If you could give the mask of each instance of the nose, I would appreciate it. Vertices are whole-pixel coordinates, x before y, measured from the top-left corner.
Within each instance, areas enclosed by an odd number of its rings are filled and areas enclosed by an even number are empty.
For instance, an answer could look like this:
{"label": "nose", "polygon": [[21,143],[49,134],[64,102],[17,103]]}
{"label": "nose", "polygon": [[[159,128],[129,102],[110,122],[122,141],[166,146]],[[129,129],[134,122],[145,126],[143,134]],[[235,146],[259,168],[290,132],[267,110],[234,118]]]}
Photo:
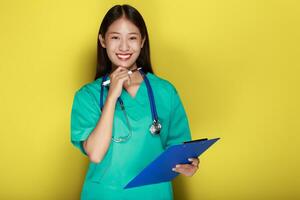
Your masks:
{"label": "nose", "polygon": [[121,39],[120,45],[119,46],[119,50],[122,51],[128,51],[129,50],[129,46],[127,40],[125,39]]}

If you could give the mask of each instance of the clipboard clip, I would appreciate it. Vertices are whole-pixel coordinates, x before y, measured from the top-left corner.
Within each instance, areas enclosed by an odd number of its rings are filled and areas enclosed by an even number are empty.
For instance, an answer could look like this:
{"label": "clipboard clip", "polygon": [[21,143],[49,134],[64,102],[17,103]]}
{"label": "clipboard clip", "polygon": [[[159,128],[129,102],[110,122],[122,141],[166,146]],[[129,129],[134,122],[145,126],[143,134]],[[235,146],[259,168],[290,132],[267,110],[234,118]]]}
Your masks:
{"label": "clipboard clip", "polygon": [[205,141],[209,139],[207,138],[202,138],[204,139],[200,139],[188,141],[183,142],[183,144],[196,142]]}

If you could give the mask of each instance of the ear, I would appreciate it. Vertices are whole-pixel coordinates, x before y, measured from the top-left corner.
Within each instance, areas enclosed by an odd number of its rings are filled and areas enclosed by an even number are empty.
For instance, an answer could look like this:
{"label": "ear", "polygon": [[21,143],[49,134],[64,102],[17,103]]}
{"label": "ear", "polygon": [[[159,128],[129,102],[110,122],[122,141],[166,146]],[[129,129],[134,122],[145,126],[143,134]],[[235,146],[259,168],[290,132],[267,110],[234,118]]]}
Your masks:
{"label": "ear", "polygon": [[146,37],[144,37],[142,41],[141,48],[143,48],[144,43],[146,39]]}
{"label": "ear", "polygon": [[105,43],[105,41],[101,34],[99,34],[99,39],[100,43],[103,48],[106,48]]}

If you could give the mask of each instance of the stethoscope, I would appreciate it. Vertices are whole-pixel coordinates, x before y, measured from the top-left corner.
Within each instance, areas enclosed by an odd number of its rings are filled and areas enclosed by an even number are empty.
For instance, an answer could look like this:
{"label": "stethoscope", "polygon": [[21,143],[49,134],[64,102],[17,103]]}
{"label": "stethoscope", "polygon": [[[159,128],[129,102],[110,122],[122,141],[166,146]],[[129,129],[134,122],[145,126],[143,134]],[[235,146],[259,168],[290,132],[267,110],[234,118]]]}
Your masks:
{"label": "stethoscope", "polygon": [[[144,80],[145,84],[147,88],[148,97],[149,99],[152,117],[152,122],[150,126],[149,130],[152,135],[156,135],[160,133],[162,126],[158,118],[155,101],[152,88],[149,81],[144,72],[140,69],[138,69]],[[132,135],[132,129],[128,118],[126,113],[124,104],[122,99],[119,96],[118,101],[119,103],[126,119],[126,122],[128,126],[129,130],[129,134],[127,136],[123,136],[118,138],[111,137],[114,142],[124,142],[128,140]],[[108,74],[106,74],[103,78],[101,83],[100,100],[100,104],[101,112],[104,104],[103,100],[104,96],[104,87],[106,87],[102,84],[107,80],[108,76]]]}

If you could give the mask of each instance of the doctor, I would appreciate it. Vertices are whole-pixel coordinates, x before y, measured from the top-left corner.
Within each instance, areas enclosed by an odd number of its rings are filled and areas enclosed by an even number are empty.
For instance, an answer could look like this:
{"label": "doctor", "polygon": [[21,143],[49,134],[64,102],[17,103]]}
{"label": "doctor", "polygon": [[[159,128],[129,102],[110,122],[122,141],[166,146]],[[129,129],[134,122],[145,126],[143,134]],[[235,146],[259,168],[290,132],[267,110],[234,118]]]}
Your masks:
{"label": "doctor", "polygon": [[[71,143],[91,160],[85,178],[81,194],[81,199],[102,199],[106,200],[115,199],[173,199],[172,182],[167,182],[143,186],[124,190],[123,187],[146,166],[169,146],[191,140],[190,130],[186,113],[176,89],[170,82],[155,75],[151,67],[149,42],[147,28],[141,15],[136,9],[128,5],[116,5],[107,12],[101,24],[98,36],[98,65],[95,80],[84,85],[75,92],[71,115]],[[191,158],[191,164],[185,164],[174,166],[173,170],[186,176],[191,176],[197,171],[199,163],[198,158]],[[110,84],[104,87],[103,82],[110,79]]]}

